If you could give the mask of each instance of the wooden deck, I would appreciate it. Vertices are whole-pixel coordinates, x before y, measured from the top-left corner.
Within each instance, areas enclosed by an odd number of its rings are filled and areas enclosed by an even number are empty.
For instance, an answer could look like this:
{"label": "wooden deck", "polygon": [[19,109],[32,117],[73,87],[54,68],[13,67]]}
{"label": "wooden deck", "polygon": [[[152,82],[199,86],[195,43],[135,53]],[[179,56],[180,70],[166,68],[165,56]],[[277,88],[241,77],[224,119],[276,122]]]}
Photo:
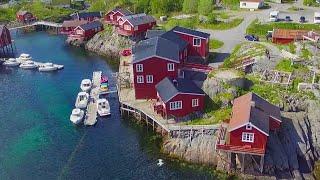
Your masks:
{"label": "wooden deck", "polygon": [[92,88],[90,94],[89,103],[87,107],[86,114],[84,122],[84,125],[92,126],[93,125],[97,122],[97,108],[96,103],[99,97],[100,91],[101,76],[102,72],[100,71],[95,71],[97,72],[93,72],[92,84]]}

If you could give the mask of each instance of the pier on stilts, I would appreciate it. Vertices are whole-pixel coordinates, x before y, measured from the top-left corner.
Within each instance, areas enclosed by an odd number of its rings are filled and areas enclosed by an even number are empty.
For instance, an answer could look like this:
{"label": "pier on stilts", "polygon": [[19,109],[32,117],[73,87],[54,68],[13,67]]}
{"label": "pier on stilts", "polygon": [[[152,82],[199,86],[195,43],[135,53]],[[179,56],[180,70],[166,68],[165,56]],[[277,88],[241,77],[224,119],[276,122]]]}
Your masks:
{"label": "pier on stilts", "polygon": [[93,71],[92,84],[92,88],[90,93],[89,102],[87,107],[86,114],[84,122],[84,125],[90,126],[94,125],[97,121],[97,111],[98,111],[96,103],[99,98],[100,92],[101,78],[102,72],[100,71],[95,71],[94,73]]}

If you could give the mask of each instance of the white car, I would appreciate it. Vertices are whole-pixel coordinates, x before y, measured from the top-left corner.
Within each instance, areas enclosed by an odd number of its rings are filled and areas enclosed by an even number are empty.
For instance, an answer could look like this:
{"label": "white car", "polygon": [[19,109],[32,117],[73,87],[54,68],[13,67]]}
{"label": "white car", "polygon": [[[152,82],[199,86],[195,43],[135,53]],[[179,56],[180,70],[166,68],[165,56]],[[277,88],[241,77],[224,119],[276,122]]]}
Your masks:
{"label": "white car", "polygon": [[271,11],[269,17],[271,22],[277,22],[279,17],[279,11]]}
{"label": "white car", "polygon": [[314,23],[316,23],[316,24],[320,23],[320,12],[315,12],[314,15]]}

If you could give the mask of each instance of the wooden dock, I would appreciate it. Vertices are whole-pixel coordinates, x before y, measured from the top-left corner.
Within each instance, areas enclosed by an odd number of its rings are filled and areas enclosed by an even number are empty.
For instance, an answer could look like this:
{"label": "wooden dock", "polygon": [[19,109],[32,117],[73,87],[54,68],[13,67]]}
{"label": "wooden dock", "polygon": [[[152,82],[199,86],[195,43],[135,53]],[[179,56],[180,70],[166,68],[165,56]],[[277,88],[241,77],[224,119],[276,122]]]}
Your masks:
{"label": "wooden dock", "polygon": [[102,72],[100,71],[97,71],[93,72],[92,84],[92,88],[90,93],[89,102],[87,107],[86,114],[84,122],[84,125],[90,126],[94,125],[97,121],[97,107],[96,103],[99,98],[100,90],[101,78]]}

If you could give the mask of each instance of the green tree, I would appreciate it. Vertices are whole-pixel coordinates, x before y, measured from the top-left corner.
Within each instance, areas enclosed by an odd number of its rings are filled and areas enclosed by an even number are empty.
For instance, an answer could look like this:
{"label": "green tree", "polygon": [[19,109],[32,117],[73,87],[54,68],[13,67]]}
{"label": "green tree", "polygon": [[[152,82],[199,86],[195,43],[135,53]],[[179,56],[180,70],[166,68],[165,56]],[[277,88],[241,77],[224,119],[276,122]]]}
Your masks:
{"label": "green tree", "polygon": [[184,0],[183,3],[182,8],[183,12],[188,13],[197,13],[198,1],[199,0]]}
{"label": "green tree", "polygon": [[208,13],[212,12],[214,3],[213,0],[199,0],[198,9],[198,13],[205,15],[210,14]]}

